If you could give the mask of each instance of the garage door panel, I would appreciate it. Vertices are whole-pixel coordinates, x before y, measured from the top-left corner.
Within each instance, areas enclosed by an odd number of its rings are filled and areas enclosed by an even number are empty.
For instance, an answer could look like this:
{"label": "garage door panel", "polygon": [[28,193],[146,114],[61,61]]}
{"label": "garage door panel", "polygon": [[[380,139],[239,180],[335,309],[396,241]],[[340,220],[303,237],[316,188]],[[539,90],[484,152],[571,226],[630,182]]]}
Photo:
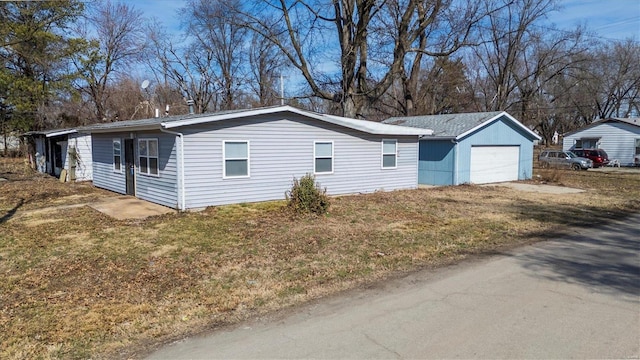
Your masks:
{"label": "garage door panel", "polygon": [[471,146],[470,182],[476,184],[511,181],[518,180],[520,150],[520,146]]}

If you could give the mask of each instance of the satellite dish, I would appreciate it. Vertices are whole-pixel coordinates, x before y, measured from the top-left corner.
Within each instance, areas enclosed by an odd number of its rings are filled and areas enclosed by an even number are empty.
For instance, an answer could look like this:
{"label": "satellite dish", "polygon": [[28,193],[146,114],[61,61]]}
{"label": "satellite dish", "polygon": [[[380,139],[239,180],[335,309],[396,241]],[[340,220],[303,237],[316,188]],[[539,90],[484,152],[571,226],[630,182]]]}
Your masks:
{"label": "satellite dish", "polygon": [[142,89],[146,89],[149,85],[150,84],[149,80],[146,80],[146,79],[142,82],[141,87]]}

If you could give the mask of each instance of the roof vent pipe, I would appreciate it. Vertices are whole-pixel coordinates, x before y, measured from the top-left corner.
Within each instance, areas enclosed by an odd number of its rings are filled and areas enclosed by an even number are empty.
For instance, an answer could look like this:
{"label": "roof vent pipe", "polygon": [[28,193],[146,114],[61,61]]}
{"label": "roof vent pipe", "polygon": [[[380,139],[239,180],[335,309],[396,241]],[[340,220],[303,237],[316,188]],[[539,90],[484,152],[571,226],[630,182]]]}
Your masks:
{"label": "roof vent pipe", "polygon": [[187,99],[187,104],[189,107],[189,114],[192,115],[194,114],[194,103],[195,103],[193,99],[189,99],[188,101]]}

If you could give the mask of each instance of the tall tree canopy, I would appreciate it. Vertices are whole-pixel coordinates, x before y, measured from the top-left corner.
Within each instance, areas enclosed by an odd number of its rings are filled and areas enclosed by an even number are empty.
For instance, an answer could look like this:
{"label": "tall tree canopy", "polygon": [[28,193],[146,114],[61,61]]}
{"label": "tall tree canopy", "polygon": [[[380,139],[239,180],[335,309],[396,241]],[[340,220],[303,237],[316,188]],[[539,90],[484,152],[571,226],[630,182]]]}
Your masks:
{"label": "tall tree canopy", "polygon": [[[342,114],[351,117],[364,117],[369,115],[373,104],[377,102],[399,77],[406,83],[403,89],[406,101],[403,105],[411,112],[413,108],[412,96],[423,55],[436,56],[450,55],[464,44],[481,15],[474,1],[458,1],[440,0],[391,0],[387,1],[361,0],[305,1],[263,0],[229,8],[229,12],[241,19],[243,25],[278,47],[293,67],[299,71],[307,84],[311,95],[338,103]],[[405,76],[405,66],[412,63],[409,75]],[[335,66],[323,71],[332,61]]]}
{"label": "tall tree canopy", "polygon": [[0,68],[0,101],[4,109],[2,121],[9,123],[9,129],[24,130],[46,126],[49,122],[55,124],[55,119],[51,119],[44,110],[48,105],[57,100],[58,96],[69,90],[74,73],[69,67],[69,61],[73,54],[82,50],[86,43],[81,39],[69,34],[70,26],[84,10],[82,2],[74,0],[62,0],[58,1],[28,1],[0,2],[0,60],[3,64]]}
{"label": "tall tree canopy", "polygon": [[[324,112],[376,120],[391,116],[473,111],[506,110],[549,140],[555,132],[565,132],[603,117],[640,115],[640,72],[637,59],[640,53],[638,38],[621,41],[599,38],[579,27],[573,31],[559,30],[546,19],[563,4],[557,0],[227,0],[188,0],[175,15],[181,19],[180,29],[167,29],[157,20],[146,18],[133,2],[125,3],[118,0],[65,0],[0,2],[0,129],[5,132],[150,117],[160,108],[165,115],[189,112],[187,103],[192,100],[196,113],[287,103]],[[281,95],[279,87],[282,74],[286,80],[286,96]],[[148,87],[140,88],[143,79],[151,80]]]}

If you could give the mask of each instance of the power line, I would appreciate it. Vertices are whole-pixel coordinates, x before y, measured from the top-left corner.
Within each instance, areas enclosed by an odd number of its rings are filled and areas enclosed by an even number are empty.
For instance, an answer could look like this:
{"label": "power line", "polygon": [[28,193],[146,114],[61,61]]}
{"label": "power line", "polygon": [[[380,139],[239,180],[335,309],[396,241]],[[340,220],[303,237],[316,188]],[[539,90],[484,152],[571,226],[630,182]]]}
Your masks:
{"label": "power line", "polygon": [[[589,33],[589,29],[587,27],[587,32],[581,35],[586,37],[599,39],[613,42],[630,41],[640,44],[640,40],[635,38],[629,37],[624,39],[605,37],[607,36],[598,35],[591,33]],[[551,31],[568,35],[574,34],[576,30],[571,30],[561,29],[557,27],[550,26],[538,24],[529,24],[530,27],[537,28],[541,30]],[[640,17],[635,16],[623,19],[622,19],[617,22],[605,25],[595,29],[591,29],[591,31],[595,31],[596,29],[630,23],[634,22],[634,20],[640,21]],[[512,21],[508,18],[499,16],[494,16],[497,18],[506,21]],[[479,26],[491,30],[491,28],[483,26]],[[640,35],[640,30],[637,34]]]}

